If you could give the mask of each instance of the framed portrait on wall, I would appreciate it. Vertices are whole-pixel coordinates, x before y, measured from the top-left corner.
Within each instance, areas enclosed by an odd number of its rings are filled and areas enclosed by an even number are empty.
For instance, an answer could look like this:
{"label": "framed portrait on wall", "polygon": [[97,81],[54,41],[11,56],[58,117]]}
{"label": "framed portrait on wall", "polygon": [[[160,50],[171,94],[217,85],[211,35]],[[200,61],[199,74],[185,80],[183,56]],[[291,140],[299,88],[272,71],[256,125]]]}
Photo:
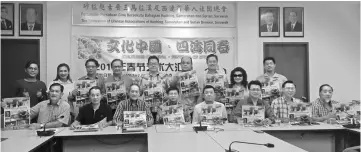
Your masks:
{"label": "framed portrait on wall", "polygon": [[284,7],[283,14],[284,37],[304,37],[304,8],[302,7]]}
{"label": "framed portrait on wall", "polygon": [[279,37],[280,35],[280,8],[278,7],[259,7],[259,36],[262,37]]}
{"label": "framed portrait on wall", "polygon": [[14,36],[14,4],[12,3],[1,3],[1,36]]}
{"label": "framed portrait on wall", "polygon": [[19,32],[19,36],[42,36],[43,34],[43,4],[20,4],[19,7]]}

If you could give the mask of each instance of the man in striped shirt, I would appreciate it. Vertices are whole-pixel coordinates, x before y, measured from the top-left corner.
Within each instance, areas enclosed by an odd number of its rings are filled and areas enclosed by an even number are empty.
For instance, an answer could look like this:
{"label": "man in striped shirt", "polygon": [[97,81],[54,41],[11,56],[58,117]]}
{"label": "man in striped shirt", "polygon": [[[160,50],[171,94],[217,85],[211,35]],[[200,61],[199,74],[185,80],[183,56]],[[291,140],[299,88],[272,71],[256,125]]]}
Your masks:
{"label": "man in striped shirt", "polygon": [[285,81],[282,85],[283,94],[282,97],[277,98],[273,100],[271,106],[273,110],[276,117],[279,118],[283,119],[284,118],[288,118],[289,116],[290,106],[295,103],[301,103],[303,102],[299,99],[292,97],[295,95],[296,91],[296,87],[293,81],[289,80],[287,81]]}
{"label": "man in striped shirt", "polygon": [[151,126],[153,123],[153,117],[148,105],[143,101],[139,99],[140,93],[140,89],[139,85],[135,84],[133,84],[130,86],[129,93],[130,99],[128,99],[118,104],[118,106],[115,113],[113,117],[113,121],[116,122],[122,122],[124,119],[124,111],[146,111],[147,126]]}

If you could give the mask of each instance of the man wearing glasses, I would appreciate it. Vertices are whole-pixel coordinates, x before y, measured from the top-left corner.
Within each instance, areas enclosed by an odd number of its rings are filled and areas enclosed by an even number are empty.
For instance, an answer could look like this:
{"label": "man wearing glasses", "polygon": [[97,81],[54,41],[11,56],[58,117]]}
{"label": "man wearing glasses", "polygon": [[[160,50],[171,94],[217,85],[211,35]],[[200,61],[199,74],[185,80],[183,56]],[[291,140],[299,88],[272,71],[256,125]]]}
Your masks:
{"label": "man wearing glasses", "polygon": [[271,121],[274,121],[275,117],[272,109],[268,103],[268,102],[265,101],[261,99],[261,91],[262,83],[257,80],[253,81],[251,81],[248,85],[249,92],[249,96],[244,98],[239,101],[237,105],[234,109],[232,113],[233,113],[234,118],[241,117],[242,117],[242,107],[243,105],[258,106],[264,106],[265,110],[265,118]]}
{"label": "man wearing glasses", "polygon": [[[149,73],[145,75],[141,78],[141,83],[140,81],[141,86],[141,90],[145,91],[151,88],[157,88],[161,89],[161,94],[158,94],[156,95],[158,96],[160,95],[162,98],[165,91],[168,87],[168,79],[166,75],[162,73],[159,72],[159,58],[156,56],[150,56],[148,59],[148,65]],[[147,101],[147,99],[146,98],[146,102],[150,102],[150,105],[149,105],[153,118],[156,118],[159,106],[161,105],[162,101],[157,97],[155,97],[156,94],[153,94],[153,99],[150,99],[153,101]],[[154,120],[154,124],[158,123],[159,121],[155,119]],[[149,93],[148,91],[147,95]]]}
{"label": "man wearing glasses", "polygon": [[123,81],[127,90],[130,86],[133,82],[132,78],[126,75],[123,75],[122,70],[123,72],[123,61],[119,59],[114,59],[111,63],[111,68],[113,72],[114,73],[106,78],[105,82],[114,82]]}
{"label": "man wearing glasses", "polygon": [[271,106],[273,110],[276,117],[281,119],[288,118],[289,112],[289,105],[293,104],[294,103],[302,103],[302,101],[293,97],[295,95],[296,91],[296,87],[293,81],[287,80],[289,81],[285,81],[282,85],[283,94],[282,97],[277,98],[274,100],[272,102]]}
{"label": "man wearing glasses", "polygon": [[[105,89],[105,81],[104,77],[103,77],[97,73],[97,69],[99,66],[99,64],[97,60],[93,59],[88,59],[85,63],[86,70],[88,74],[78,79],[79,80],[94,80],[98,81],[96,83],[98,87],[100,87],[101,94],[105,95],[106,90]],[[69,101],[74,102],[75,100],[75,98],[78,92],[78,89],[74,89],[70,95],[69,93],[68,100]],[[73,112],[75,111],[79,111],[76,109],[74,109],[73,105],[71,105],[71,109],[73,109],[71,113],[72,118],[77,116],[77,112]],[[105,97],[104,95],[102,100],[102,101],[106,101]]]}

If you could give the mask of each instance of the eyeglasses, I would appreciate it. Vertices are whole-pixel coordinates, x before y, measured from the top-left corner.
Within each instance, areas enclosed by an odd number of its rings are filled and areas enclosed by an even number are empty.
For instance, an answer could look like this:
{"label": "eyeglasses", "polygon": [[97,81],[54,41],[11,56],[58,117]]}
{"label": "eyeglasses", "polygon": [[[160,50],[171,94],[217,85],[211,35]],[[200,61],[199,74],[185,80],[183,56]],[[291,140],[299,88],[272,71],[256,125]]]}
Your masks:
{"label": "eyeglasses", "polygon": [[261,91],[261,89],[250,89],[250,91],[255,91],[253,92],[257,91]]}
{"label": "eyeglasses", "polygon": [[152,66],[156,66],[160,63],[148,63],[148,65]]}
{"label": "eyeglasses", "polygon": [[239,75],[235,74],[232,76],[237,77],[243,77],[243,75],[241,74],[237,74]]}
{"label": "eyeglasses", "polygon": [[95,66],[86,66],[86,68],[90,69],[91,68],[98,68]]}
{"label": "eyeglasses", "polygon": [[28,70],[32,70],[37,71],[38,69],[39,68],[35,68],[29,67]]}
{"label": "eyeglasses", "polygon": [[289,90],[292,91],[296,89],[294,88],[286,87],[285,90]]}

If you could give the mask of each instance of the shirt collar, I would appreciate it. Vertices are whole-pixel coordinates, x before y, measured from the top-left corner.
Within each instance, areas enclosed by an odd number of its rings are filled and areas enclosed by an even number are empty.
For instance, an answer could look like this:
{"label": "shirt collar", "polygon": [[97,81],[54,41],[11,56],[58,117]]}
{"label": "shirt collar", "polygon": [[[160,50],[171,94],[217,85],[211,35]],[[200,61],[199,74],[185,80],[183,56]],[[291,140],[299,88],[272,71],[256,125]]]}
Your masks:
{"label": "shirt collar", "polygon": [[[167,100],[165,104],[167,106],[171,106],[169,104],[172,102],[169,100]],[[176,102],[176,104],[179,104],[180,103],[178,99]]]}
{"label": "shirt collar", "polygon": [[[61,98],[56,104],[56,105],[60,106]],[[48,105],[52,105],[50,100],[48,100]]]}
{"label": "shirt collar", "polygon": [[32,25],[34,28],[35,23],[27,23],[27,27],[28,26]]}
{"label": "shirt collar", "polygon": [[137,107],[139,104],[139,99],[138,99],[135,101],[131,101],[131,99],[128,99],[128,102],[130,106],[133,106],[133,104]]}
{"label": "shirt collar", "polygon": [[[96,79],[100,78],[98,76],[100,75],[96,74],[95,76],[95,80]],[[91,78],[87,75],[86,74],[85,79],[89,79]]]}
{"label": "shirt collar", "polygon": [[[282,100],[280,101],[288,102],[286,101],[284,96],[281,97]],[[293,96],[291,99],[291,102],[295,102],[295,98]]]}
{"label": "shirt collar", "polygon": [[[252,100],[251,97],[248,97],[247,102],[247,104],[254,105]],[[263,103],[261,99],[257,99],[257,105],[256,103],[257,107],[259,105],[263,105]]]}
{"label": "shirt collar", "polygon": [[58,79],[59,80],[54,81],[55,83],[64,84],[68,84],[72,83],[69,79],[65,82],[62,81]]}

